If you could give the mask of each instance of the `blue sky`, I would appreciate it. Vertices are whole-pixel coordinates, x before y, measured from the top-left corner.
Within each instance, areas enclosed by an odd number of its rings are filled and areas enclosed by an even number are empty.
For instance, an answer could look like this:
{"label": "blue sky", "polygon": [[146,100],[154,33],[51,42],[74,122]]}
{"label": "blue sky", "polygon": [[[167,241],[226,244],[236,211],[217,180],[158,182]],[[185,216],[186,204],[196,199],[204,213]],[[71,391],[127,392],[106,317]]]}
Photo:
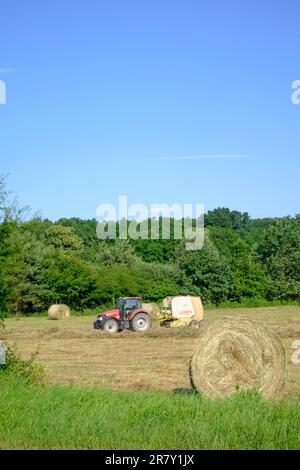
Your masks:
{"label": "blue sky", "polygon": [[0,4],[0,79],[5,81],[7,89],[7,104],[0,106],[0,173],[9,173],[9,186],[18,197],[21,205],[29,205],[44,216],[53,219],[75,216],[86,218],[94,217],[97,205],[107,202],[116,204],[119,194],[127,195],[130,203],[204,203],[206,210],[221,206],[248,212],[254,217],[292,215],[299,212],[300,140],[300,105],[291,104],[292,82],[300,78],[300,0],[273,0],[147,1],[55,0],[50,2],[5,0]]}

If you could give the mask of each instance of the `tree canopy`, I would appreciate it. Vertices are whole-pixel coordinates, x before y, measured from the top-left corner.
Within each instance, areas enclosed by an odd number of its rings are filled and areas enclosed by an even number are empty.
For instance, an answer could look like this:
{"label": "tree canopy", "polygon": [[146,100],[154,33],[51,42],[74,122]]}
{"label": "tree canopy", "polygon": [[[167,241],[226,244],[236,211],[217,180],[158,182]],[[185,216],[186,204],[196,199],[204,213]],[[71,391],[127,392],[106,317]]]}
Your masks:
{"label": "tree canopy", "polygon": [[174,240],[174,220],[171,220],[171,240],[98,240],[96,232],[97,220],[82,220],[78,218],[62,219],[55,222],[39,217],[23,220],[17,203],[11,200],[4,177],[0,177],[0,312],[31,313],[43,311],[52,303],[66,303],[77,310],[111,304],[113,298],[123,295],[141,295],[146,301],[158,301],[168,295],[192,294],[201,296],[204,302],[218,304],[225,301],[242,302],[246,299],[287,300],[300,299],[300,216],[271,219],[251,219],[248,213],[243,213],[225,208],[218,208],[205,214],[205,243],[200,251],[186,251],[184,240]]}

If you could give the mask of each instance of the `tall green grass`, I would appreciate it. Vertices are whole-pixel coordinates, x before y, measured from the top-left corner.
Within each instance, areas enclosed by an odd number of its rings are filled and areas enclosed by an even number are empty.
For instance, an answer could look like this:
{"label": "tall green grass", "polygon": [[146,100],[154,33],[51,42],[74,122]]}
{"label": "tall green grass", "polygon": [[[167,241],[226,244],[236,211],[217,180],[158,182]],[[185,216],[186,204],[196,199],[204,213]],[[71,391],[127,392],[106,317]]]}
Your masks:
{"label": "tall green grass", "polygon": [[57,386],[45,387],[30,385],[10,377],[1,377],[0,382],[0,449],[8,449],[144,449],[300,449],[300,404],[295,401],[286,401],[273,404],[265,402],[255,393],[248,393],[223,401],[208,400],[198,395],[190,394],[171,394],[101,390],[94,388],[81,388]]}

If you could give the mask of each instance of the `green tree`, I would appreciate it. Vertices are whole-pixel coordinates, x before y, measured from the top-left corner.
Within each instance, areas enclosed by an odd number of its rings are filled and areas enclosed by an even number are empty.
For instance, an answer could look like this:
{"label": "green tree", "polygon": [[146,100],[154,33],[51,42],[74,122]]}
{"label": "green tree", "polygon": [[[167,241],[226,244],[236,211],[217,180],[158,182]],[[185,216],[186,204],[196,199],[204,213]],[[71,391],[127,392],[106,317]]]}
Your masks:
{"label": "green tree", "polygon": [[263,269],[257,258],[252,245],[239,233],[230,228],[210,227],[209,231],[211,238],[221,255],[225,257],[228,264],[232,272],[233,278],[233,282],[229,297],[230,300],[242,302],[244,298],[264,298],[266,286],[266,277]]}
{"label": "green tree", "polygon": [[232,255],[230,259],[230,266],[233,276],[233,283],[231,292],[229,298],[234,301],[241,302],[247,298],[255,298],[257,299],[265,297],[266,287],[266,277],[263,268],[252,253],[252,249],[241,239],[232,244]]}
{"label": "green tree", "polygon": [[76,235],[73,227],[66,227],[59,225],[53,225],[46,229],[44,237],[46,246],[48,246],[59,250],[65,254],[80,254],[83,250],[83,241]]}
{"label": "green tree", "polygon": [[22,313],[40,311],[48,307],[52,300],[52,294],[48,284],[44,269],[44,262],[46,258],[51,256],[49,250],[29,231],[15,225],[15,228],[5,242],[7,256],[4,271],[9,288],[8,303],[9,301],[10,310],[17,314]]}
{"label": "green tree", "polygon": [[231,228],[237,231],[245,231],[249,225],[250,219],[249,214],[245,212],[243,213],[234,210],[232,211],[227,208],[222,208],[218,208],[208,212],[205,216],[205,226],[216,226],[226,228]]}
{"label": "green tree", "polygon": [[257,248],[257,252],[260,260],[264,267],[268,276],[268,289],[267,296],[271,299],[300,299],[300,217],[298,214],[294,219],[288,218],[279,220],[273,225],[266,229],[263,237]]}
{"label": "green tree", "polygon": [[6,177],[0,175],[0,312],[6,312],[9,308],[9,301],[11,292],[11,288],[7,274],[7,263],[10,250],[8,246],[7,241],[18,227],[22,219],[22,215],[24,211],[19,209],[16,201],[12,201],[10,198],[10,194],[6,188]]}
{"label": "green tree", "polygon": [[232,273],[225,258],[221,255],[211,240],[207,229],[205,232],[205,240],[203,248],[197,251],[186,251],[184,242],[180,247],[177,253],[179,267],[181,272],[179,278],[179,283],[182,287],[182,293],[189,294],[200,295],[205,303],[211,302],[217,304],[224,300],[226,300],[231,290],[232,282],[233,278]]}
{"label": "green tree", "polygon": [[64,303],[78,310],[88,307],[92,307],[100,304],[102,299],[102,294],[100,290],[100,284],[96,269],[88,263],[81,259],[73,255],[65,255],[59,250],[55,250],[50,258],[45,259],[44,266],[44,270],[54,303]]}
{"label": "green tree", "polygon": [[112,242],[103,241],[99,243],[98,252],[96,259],[100,264],[107,266],[119,265],[120,266],[132,266],[138,261],[138,257],[135,253],[134,249],[127,240],[117,240]]}

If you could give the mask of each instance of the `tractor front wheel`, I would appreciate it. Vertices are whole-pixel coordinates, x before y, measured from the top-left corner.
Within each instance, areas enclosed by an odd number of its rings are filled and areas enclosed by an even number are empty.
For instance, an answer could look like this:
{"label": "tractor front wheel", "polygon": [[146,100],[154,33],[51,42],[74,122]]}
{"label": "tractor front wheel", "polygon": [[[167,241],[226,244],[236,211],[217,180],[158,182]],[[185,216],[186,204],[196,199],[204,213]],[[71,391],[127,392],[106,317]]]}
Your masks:
{"label": "tractor front wheel", "polygon": [[145,313],[139,313],[137,314],[136,314],[132,321],[132,327],[135,332],[143,332],[143,333],[147,331],[151,328],[152,323],[151,319],[149,315]]}
{"label": "tractor front wheel", "polygon": [[104,331],[111,333],[117,333],[119,329],[119,327],[118,323],[115,319],[111,318],[106,320],[103,327]]}

